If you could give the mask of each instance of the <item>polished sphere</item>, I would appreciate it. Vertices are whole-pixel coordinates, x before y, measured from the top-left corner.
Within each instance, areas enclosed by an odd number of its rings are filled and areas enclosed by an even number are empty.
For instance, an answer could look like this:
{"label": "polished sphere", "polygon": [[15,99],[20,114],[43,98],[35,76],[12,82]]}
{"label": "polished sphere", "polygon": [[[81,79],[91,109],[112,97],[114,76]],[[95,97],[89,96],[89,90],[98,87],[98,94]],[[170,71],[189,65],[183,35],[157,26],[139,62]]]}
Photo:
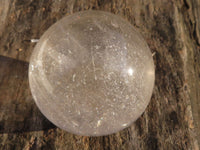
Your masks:
{"label": "polished sphere", "polygon": [[72,133],[80,135],[93,136],[107,135],[121,130],[127,127],[143,113],[149,102],[151,97],[154,84],[155,72],[152,55],[145,41],[130,23],[116,15],[107,12],[97,11],[84,11],[65,17],[53,25],[46,31],[37,44],[32,54],[29,67],[29,78],[31,91],[37,105],[43,114],[53,123],[60,128]]}

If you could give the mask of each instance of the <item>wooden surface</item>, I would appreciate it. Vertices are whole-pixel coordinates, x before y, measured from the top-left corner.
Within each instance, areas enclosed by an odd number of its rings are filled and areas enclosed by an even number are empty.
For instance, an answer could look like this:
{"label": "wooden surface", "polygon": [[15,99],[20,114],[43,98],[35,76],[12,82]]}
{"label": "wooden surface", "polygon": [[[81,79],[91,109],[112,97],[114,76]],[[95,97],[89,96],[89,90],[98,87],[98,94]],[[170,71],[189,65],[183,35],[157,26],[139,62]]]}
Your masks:
{"label": "wooden surface", "polygon": [[[0,104],[0,149],[4,150],[19,149],[31,150],[35,149],[54,150],[52,149],[69,150],[95,149],[118,150],[146,149],[150,150],[163,149],[175,150],[186,149],[198,150],[200,141],[200,0],[99,0],[15,0],[0,0]],[[126,19],[142,33],[152,51],[156,68],[156,78],[154,90],[152,98],[146,110],[138,120],[128,128],[118,133],[109,136],[99,137],[89,137],[77,136],[66,132],[56,127],[52,124],[40,113],[33,100],[29,89],[27,73],[29,59],[35,44],[30,42],[30,39],[40,38],[46,29],[62,17],[79,11],[88,9],[109,11]]]}

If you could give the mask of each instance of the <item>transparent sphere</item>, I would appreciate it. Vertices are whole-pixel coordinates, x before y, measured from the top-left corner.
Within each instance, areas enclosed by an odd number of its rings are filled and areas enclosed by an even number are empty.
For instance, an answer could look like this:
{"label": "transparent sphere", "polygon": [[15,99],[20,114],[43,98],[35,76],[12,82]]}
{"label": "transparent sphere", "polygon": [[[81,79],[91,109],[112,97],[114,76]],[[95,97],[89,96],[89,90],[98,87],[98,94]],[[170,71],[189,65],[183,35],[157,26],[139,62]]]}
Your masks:
{"label": "transparent sphere", "polygon": [[32,54],[29,67],[29,78],[31,91],[37,105],[43,114],[53,123],[60,128],[75,134],[91,136],[107,135],[121,130],[127,127],[143,113],[149,102],[151,97],[154,84],[155,72],[152,55],[146,43],[139,33],[134,28],[131,24],[118,16],[107,12],[95,11],[84,11],[65,17],[53,25],[46,31],[37,44]]}

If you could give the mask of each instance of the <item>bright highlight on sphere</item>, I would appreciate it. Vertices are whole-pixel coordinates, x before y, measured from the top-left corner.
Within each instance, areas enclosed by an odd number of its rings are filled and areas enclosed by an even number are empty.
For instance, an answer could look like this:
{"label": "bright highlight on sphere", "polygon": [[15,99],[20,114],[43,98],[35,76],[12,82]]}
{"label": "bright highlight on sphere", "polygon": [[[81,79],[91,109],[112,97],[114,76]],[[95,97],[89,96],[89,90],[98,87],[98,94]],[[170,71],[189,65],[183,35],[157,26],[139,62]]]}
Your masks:
{"label": "bright highlight on sphere", "polygon": [[151,97],[154,84],[155,73],[152,55],[145,41],[132,25],[118,16],[107,12],[97,11],[84,11],[65,17],[53,25],[46,31],[37,44],[32,54],[29,67],[29,79],[31,91],[35,101],[42,113],[53,123],[60,128],[72,133],[80,135],[96,136],[112,134],[121,130],[127,127],[139,117],[143,113],[149,102]]}

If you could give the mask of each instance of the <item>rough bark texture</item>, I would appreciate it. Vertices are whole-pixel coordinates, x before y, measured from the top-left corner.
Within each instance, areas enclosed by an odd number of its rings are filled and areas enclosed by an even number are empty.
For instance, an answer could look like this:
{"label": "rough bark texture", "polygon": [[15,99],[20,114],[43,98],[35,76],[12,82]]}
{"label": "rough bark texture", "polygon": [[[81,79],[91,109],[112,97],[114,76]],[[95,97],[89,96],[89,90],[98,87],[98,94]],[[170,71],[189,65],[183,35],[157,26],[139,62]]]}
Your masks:
{"label": "rough bark texture", "polygon": [[[42,149],[46,150],[61,149],[73,150],[86,149],[105,149],[121,150],[144,149],[153,150],[157,149],[170,150],[191,149],[198,150],[200,141],[200,37],[200,0],[96,0],[12,0],[0,0],[0,104],[0,149],[6,150],[17,149]],[[154,90],[151,101],[143,115],[130,127],[118,133],[109,136],[99,137],[89,137],[77,136],[66,132],[56,127],[52,124],[41,114],[33,101],[29,88],[27,74],[28,62],[32,51],[35,45],[29,41],[30,39],[39,38],[49,26],[64,16],[83,10],[88,10],[88,9],[108,11],[121,16],[126,19],[142,33],[153,53],[155,53],[154,58],[156,69],[156,78]]]}

